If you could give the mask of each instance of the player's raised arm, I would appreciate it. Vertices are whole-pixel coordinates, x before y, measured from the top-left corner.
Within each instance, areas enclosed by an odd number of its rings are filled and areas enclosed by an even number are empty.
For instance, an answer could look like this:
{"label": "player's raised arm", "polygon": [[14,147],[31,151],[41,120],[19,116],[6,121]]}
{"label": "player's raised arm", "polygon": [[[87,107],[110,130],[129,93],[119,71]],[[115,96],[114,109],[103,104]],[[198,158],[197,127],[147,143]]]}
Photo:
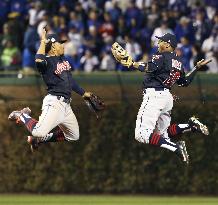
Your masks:
{"label": "player's raised arm", "polygon": [[40,54],[45,55],[45,51],[46,41],[46,28],[44,27],[42,31],[42,33],[40,43],[39,50],[38,48],[37,54]]}
{"label": "player's raised arm", "polygon": [[196,65],[193,69],[182,77],[178,83],[179,85],[184,86],[188,86],[193,80],[196,74],[199,69],[200,68],[205,65],[206,65],[212,61],[211,59],[201,59],[203,60],[198,61]]}
{"label": "player's raised arm", "polygon": [[47,64],[45,55],[46,51],[46,27],[44,27],[42,33],[40,43],[40,45],[35,57],[35,63],[37,68],[40,72],[44,72],[42,71],[46,68]]}
{"label": "player's raised arm", "polygon": [[134,62],[132,58],[124,48],[122,48],[122,46],[118,43],[116,42],[112,45],[111,50],[113,55],[116,60],[124,66],[128,67],[128,68],[132,67],[143,72],[147,70],[147,63],[141,62]]}

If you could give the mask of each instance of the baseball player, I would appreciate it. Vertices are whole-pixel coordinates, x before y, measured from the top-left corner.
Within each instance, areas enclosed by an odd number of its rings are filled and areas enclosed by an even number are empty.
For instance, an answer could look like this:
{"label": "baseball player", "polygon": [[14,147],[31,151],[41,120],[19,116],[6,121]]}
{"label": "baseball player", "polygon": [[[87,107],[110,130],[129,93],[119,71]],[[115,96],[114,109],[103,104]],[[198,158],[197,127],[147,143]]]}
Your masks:
{"label": "baseball player", "polygon": [[189,130],[202,132],[204,134],[208,135],[208,130],[206,126],[201,123],[196,117],[192,117],[187,124],[174,124],[170,126],[171,118],[171,111],[173,107],[173,97],[170,91],[173,85],[176,83],[180,86],[188,86],[192,81],[199,67],[205,65],[212,60],[202,60],[198,62],[196,67],[189,73],[185,74],[181,60],[174,51],[177,45],[176,36],[172,34],[168,33],[158,38],[158,52],[154,55],[151,58],[148,62],[134,62],[131,56],[116,42],[112,46],[112,52],[116,60],[125,66],[134,68],[145,73],[143,84],[143,101],[139,110],[137,117],[135,131],[135,139],[140,142],[167,149],[173,152],[179,156],[183,162],[188,164],[189,158],[184,141],[180,141],[176,143],[172,142],[170,138],[171,137]]}
{"label": "baseball player", "polygon": [[[14,111],[9,115],[8,119],[20,123],[24,124],[32,136],[28,136],[27,142],[31,145],[32,151],[38,148],[39,144],[50,142],[71,141],[75,141],[79,139],[79,128],[77,120],[70,106],[72,90],[83,97],[86,100],[92,97],[94,94],[85,91],[73,80],[71,72],[71,66],[64,56],[64,41],[60,41],[56,34],[50,34],[46,35],[46,29],[44,28],[41,38],[41,42],[35,58],[36,66],[40,73],[47,87],[47,91],[48,93],[43,100],[42,111],[38,121],[30,117],[31,110],[27,107],[19,111]],[[53,132],[50,131],[57,126],[57,129]]]}

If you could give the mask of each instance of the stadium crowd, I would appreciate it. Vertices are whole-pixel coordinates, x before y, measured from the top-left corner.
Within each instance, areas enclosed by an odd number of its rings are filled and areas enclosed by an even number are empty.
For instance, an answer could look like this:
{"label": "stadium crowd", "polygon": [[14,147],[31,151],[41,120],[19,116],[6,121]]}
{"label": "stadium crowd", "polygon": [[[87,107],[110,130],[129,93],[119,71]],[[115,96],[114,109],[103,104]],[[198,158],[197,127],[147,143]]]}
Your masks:
{"label": "stadium crowd", "polygon": [[69,39],[65,45],[65,54],[73,66],[73,70],[81,70],[87,72],[98,70],[106,71],[109,70],[128,70],[117,64],[111,55],[110,48],[114,41],[120,42],[135,60],[146,61],[156,50],[157,39],[154,36],[160,36],[167,32],[176,34],[179,43],[176,52],[182,57],[186,71],[189,71],[194,64],[199,60],[203,58],[210,58],[214,61],[201,70],[212,73],[218,73],[218,0],[163,0],[159,1],[155,0],[82,0],[45,0],[41,1],[15,0],[0,0],[0,6],[1,10],[0,15],[0,70],[23,69],[28,71],[34,69],[34,57],[39,44],[40,34],[44,26],[47,25],[48,33],[58,33],[61,39]]}

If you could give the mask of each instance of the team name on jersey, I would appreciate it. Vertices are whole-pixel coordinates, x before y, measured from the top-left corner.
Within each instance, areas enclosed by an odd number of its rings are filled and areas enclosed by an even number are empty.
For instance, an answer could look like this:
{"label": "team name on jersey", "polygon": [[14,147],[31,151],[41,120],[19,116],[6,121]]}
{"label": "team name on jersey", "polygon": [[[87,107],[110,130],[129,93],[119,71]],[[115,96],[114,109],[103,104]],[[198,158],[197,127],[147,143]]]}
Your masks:
{"label": "team name on jersey", "polygon": [[62,62],[57,64],[56,71],[55,69],[55,74],[59,75],[64,71],[72,69],[71,68],[71,67],[68,61],[64,61]]}
{"label": "team name on jersey", "polygon": [[182,63],[177,60],[173,59],[172,60],[172,67],[177,68],[175,69],[181,70],[182,66]]}

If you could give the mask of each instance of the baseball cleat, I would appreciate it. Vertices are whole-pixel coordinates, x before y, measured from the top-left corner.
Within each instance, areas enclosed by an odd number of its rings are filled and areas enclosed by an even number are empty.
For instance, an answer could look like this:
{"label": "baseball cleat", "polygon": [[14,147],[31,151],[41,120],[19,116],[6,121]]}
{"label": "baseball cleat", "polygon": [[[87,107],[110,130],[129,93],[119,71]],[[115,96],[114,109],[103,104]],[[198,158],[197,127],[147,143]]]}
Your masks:
{"label": "baseball cleat", "polygon": [[34,152],[38,149],[39,145],[38,140],[32,136],[28,136],[27,139],[27,143],[30,144],[31,151]]}
{"label": "baseball cleat", "polygon": [[189,162],[189,156],[186,149],[185,141],[181,141],[177,142],[178,147],[179,145],[178,155],[182,161],[186,163],[188,166]]}
{"label": "baseball cleat", "polygon": [[188,123],[193,131],[196,131],[205,135],[209,135],[209,131],[206,125],[202,124],[199,120],[199,119],[194,116],[189,119]]}
{"label": "baseball cleat", "polygon": [[8,117],[8,119],[12,121],[16,121],[16,123],[19,123],[20,121],[20,116],[24,113],[28,115],[32,112],[31,111],[29,107],[26,107],[21,110],[19,111],[14,111],[11,113],[10,114]]}

